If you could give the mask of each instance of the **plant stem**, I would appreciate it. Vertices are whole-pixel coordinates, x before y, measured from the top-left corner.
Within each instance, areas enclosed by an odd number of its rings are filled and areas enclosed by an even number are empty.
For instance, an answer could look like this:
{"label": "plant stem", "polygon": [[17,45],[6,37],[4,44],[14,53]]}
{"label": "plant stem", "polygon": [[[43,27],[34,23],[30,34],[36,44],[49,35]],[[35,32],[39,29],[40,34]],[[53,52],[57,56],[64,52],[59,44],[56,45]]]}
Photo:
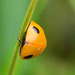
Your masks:
{"label": "plant stem", "polygon": [[[31,0],[30,6],[29,7],[25,18],[23,23],[21,31],[19,36],[22,41],[25,35],[25,33],[27,29],[29,23],[33,13],[38,0]],[[16,64],[18,59],[19,51],[21,46],[20,45],[22,44],[18,41],[15,48],[11,61],[10,66],[9,64],[8,74],[6,75],[12,75],[14,72]]]}

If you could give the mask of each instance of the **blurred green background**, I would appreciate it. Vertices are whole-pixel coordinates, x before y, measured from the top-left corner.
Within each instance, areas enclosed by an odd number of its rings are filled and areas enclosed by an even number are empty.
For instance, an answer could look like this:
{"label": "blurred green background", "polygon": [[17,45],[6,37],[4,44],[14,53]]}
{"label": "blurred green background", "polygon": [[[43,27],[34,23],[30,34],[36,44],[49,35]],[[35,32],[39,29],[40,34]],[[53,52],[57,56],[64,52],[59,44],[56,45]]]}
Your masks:
{"label": "blurred green background", "polygon": [[[33,59],[29,60],[21,60],[19,55],[18,60],[16,67],[15,74],[13,75],[75,75],[75,0],[39,0],[33,15],[31,20],[35,21],[37,23],[44,29],[47,39],[48,40],[47,47],[43,53],[39,56]],[[17,37],[21,27],[26,13],[31,0],[0,0],[0,75],[6,75],[6,73],[7,73],[11,58],[14,51],[14,47],[15,47],[17,41]]]}

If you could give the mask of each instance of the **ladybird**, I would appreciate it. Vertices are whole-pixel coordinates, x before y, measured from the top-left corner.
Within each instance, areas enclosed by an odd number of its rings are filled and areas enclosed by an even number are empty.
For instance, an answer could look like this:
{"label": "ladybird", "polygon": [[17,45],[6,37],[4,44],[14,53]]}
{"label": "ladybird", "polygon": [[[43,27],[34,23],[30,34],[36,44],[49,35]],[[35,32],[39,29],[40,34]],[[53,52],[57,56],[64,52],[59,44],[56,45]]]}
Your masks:
{"label": "ladybird", "polygon": [[29,25],[25,34],[24,41],[23,39],[22,45],[20,51],[20,53],[21,59],[25,60],[23,59],[29,59],[34,58],[39,55],[45,50],[47,43],[46,37],[44,32],[42,28],[37,24],[33,21],[31,21]]}

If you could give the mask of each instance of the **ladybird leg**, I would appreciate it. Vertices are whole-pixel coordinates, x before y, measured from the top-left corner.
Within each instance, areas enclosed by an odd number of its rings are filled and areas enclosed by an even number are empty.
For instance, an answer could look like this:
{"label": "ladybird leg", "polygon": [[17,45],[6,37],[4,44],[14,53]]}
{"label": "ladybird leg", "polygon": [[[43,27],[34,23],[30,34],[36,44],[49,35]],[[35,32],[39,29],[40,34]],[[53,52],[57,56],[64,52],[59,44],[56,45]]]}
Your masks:
{"label": "ladybird leg", "polygon": [[17,39],[22,43],[23,43],[20,39],[18,35]]}

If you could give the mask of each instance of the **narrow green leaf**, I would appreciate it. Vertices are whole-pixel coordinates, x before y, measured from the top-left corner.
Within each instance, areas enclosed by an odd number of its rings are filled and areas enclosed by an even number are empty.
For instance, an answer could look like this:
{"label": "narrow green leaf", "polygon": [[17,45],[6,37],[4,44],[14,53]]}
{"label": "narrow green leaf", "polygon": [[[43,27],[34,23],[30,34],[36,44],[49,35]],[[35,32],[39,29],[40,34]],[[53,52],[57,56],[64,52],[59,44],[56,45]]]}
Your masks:
{"label": "narrow green leaf", "polygon": [[[31,0],[30,6],[29,7],[25,18],[23,23],[21,31],[19,36],[22,41],[25,35],[25,33],[27,29],[29,23],[33,13],[38,0]],[[19,52],[21,43],[18,41],[15,48],[11,61],[9,66],[8,73],[7,75],[12,75],[14,72],[16,64],[18,59],[17,60]]]}

